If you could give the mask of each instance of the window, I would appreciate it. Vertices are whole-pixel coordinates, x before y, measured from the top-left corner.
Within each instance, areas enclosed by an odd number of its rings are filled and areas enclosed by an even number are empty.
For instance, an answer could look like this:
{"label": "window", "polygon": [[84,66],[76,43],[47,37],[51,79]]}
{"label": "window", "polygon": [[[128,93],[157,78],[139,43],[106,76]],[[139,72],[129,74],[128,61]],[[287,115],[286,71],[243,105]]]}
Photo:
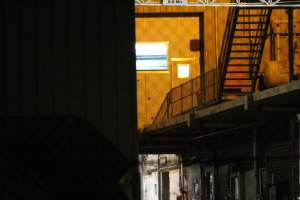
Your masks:
{"label": "window", "polygon": [[167,51],[168,53],[168,43],[137,43],[136,46],[136,70],[152,70],[156,71],[163,70],[168,70]]}
{"label": "window", "polygon": [[178,78],[189,78],[190,76],[190,68],[189,64],[178,64]]}

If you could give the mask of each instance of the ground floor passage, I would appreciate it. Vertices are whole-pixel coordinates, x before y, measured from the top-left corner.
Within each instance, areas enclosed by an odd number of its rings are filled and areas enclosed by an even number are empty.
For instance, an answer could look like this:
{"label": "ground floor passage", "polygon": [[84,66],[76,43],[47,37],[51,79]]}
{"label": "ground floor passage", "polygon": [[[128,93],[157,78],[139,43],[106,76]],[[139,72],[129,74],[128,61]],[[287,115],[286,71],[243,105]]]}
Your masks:
{"label": "ground floor passage", "polygon": [[[293,179],[294,169],[287,167],[277,165],[273,163],[274,166],[263,167],[256,170],[243,168],[236,163],[219,166],[203,166],[199,164],[194,164],[183,167],[180,161],[180,156],[168,154],[152,154],[150,155],[140,155],[140,161],[143,160],[140,164],[141,180],[141,200],[211,200],[220,199],[249,200],[262,199],[283,200],[292,199],[293,194],[299,185]],[[169,159],[177,159],[175,160],[167,160]]]}

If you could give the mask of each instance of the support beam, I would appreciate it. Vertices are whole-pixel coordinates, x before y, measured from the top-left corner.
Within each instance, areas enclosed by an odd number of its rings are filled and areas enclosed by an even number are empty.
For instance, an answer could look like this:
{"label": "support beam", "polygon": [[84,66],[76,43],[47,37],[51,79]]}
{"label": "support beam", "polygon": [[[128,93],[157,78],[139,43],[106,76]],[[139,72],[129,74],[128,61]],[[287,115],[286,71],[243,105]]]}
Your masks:
{"label": "support beam", "polygon": [[294,35],[293,18],[293,8],[288,8],[288,48],[289,64],[289,80],[292,81],[294,80]]}

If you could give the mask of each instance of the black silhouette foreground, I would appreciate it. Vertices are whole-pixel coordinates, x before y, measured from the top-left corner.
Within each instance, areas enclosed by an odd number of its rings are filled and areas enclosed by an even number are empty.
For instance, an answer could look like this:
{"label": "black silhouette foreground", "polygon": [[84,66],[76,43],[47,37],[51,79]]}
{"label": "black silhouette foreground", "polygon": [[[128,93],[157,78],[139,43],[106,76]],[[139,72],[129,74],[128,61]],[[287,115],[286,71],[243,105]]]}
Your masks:
{"label": "black silhouette foreground", "polygon": [[110,199],[122,200],[126,198],[118,182],[123,174],[129,169],[129,162],[92,126],[87,121],[71,116],[56,116],[54,117],[4,117],[0,118],[0,199],[3,200],[47,200],[66,199],[64,200],[80,199],[84,200],[97,199]]}

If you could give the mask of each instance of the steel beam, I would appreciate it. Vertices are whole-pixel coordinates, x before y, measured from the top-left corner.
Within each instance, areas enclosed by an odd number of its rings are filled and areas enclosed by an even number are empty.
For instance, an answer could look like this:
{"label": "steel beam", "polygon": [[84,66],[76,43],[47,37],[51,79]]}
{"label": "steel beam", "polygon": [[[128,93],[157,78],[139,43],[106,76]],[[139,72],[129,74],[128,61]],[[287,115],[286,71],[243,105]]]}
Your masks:
{"label": "steel beam", "polygon": [[169,6],[220,6],[225,7],[223,6],[234,7],[285,7],[291,7],[300,6],[300,0],[288,0],[290,1],[282,0],[259,0],[251,2],[248,2],[244,0],[236,0],[233,2],[228,2],[228,0],[199,0],[195,2],[188,2],[184,1],[173,3],[163,3],[163,1],[160,2],[162,3],[158,3],[153,0],[135,0],[135,4],[137,5],[154,6],[160,5]]}

